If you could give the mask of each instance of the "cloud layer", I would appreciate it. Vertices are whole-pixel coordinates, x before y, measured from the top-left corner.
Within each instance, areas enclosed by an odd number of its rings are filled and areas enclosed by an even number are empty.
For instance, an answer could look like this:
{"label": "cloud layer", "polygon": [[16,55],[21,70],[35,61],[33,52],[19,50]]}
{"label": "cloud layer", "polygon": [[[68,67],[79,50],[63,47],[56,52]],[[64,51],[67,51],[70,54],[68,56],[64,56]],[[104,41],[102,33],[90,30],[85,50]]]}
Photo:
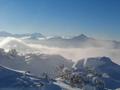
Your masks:
{"label": "cloud layer", "polygon": [[[9,49],[5,47],[7,46],[6,45],[10,46],[8,47],[11,48],[16,44],[18,45],[15,47],[20,49],[23,48],[24,49],[19,51],[23,51],[24,54],[25,52],[25,48],[27,48],[26,50],[30,52],[28,53],[33,53],[33,52],[37,53],[52,54],[57,54],[61,55],[66,58],[69,59],[71,59],[76,62],[78,60],[82,58],[93,57],[106,56],[110,57],[113,61],[119,64],[120,64],[120,49],[109,48],[109,44],[107,49],[106,47],[99,48],[94,47],[90,48],[92,47],[82,48],[61,48],[53,47],[45,46],[38,44],[28,44],[24,42],[21,40],[14,38],[5,38],[7,39],[3,39],[3,41],[1,41],[0,47],[5,49]],[[103,44],[105,43],[100,43]],[[20,46],[21,48],[19,48]],[[111,48],[111,45],[110,46]]]}
{"label": "cloud layer", "polygon": [[31,47],[36,48],[39,50],[40,50],[41,53],[52,54],[59,54],[63,56],[68,59],[73,59],[71,60],[76,61],[82,58],[93,57],[106,56],[110,57],[113,61],[119,64],[120,64],[120,57],[119,52],[120,54],[120,49],[114,49],[110,48],[112,49],[108,48],[56,48],[39,45],[32,45],[34,44],[30,45]]}

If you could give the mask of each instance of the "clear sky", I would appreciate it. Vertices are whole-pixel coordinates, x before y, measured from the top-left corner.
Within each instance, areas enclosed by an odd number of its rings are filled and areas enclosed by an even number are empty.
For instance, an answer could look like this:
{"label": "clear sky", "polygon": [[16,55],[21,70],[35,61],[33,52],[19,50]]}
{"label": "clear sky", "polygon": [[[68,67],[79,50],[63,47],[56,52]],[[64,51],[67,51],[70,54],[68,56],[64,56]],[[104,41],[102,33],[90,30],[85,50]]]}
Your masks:
{"label": "clear sky", "polygon": [[39,32],[45,35],[55,35],[68,36],[72,36],[77,35],[82,33],[92,37],[103,38],[107,39],[107,38],[120,40],[120,0],[0,0],[0,31],[7,31],[13,33],[22,33],[31,32],[29,33],[35,32]]}

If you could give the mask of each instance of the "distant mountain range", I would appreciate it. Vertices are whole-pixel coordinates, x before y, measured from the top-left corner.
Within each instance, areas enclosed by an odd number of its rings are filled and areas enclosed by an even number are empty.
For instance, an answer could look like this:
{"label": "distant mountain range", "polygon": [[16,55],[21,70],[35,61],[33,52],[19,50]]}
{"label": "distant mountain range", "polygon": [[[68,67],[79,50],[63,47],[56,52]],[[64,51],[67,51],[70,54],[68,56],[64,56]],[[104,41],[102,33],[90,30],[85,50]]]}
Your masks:
{"label": "distant mountain range", "polygon": [[[48,46],[56,47],[65,48],[81,48],[92,47],[107,48],[115,48],[116,49],[120,48],[120,42],[119,41],[111,40],[103,40],[97,39],[90,37],[85,36],[87,35],[82,34],[80,35],[69,38],[58,37],[54,37],[41,40],[34,40],[34,43],[40,44]],[[33,42],[31,40],[27,40],[28,43]]]}
{"label": "distant mountain range", "polygon": [[90,37],[87,36],[83,34],[69,38],[65,38],[57,36],[49,38],[46,37],[40,33],[35,33],[29,34],[31,33],[23,34],[12,34],[7,32],[1,31],[0,33],[0,37],[12,37],[24,40],[25,42],[30,43],[39,44],[49,46],[55,47],[68,48],[79,48],[94,47],[98,47],[109,48],[113,48],[117,49],[120,48],[120,41],[110,40],[103,40],[97,39]]}
{"label": "distant mountain range", "polygon": [[34,39],[43,38],[44,36],[40,33],[32,33],[18,34],[14,34],[3,31],[0,32],[0,37],[13,37],[27,39]]}

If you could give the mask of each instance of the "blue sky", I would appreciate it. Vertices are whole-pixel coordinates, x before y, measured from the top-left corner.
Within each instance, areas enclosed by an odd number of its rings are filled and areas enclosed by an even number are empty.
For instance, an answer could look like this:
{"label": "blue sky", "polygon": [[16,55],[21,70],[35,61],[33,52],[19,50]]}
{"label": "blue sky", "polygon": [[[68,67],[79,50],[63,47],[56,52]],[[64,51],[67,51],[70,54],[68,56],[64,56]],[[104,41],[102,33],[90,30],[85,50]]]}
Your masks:
{"label": "blue sky", "polygon": [[24,33],[28,32],[30,33],[35,32],[39,32],[45,35],[55,35],[68,36],[72,36],[77,35],[83,33],[89,36],[99,38],[106,39],[110,38],[111,39],[115,39],[120,40],[120,0],[0,0],[0,31],[6,31],[14,33]]}

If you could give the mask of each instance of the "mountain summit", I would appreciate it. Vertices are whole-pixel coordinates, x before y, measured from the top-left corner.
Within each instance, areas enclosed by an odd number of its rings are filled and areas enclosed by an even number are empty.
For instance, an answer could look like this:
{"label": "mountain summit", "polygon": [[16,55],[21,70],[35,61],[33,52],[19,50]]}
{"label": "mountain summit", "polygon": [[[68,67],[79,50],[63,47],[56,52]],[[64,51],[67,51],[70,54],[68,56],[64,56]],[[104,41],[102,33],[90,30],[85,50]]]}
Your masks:
{"label": "mountain summit", "polygon": [[3,37],[12,36],[12,34],[5,31],[0,31],[0,37]]}
{"label": "mountain summit", "polygon": [[71,39],[75,40],[85,40],[89,39],[86,35],[82,34],[77,36],[76,36]]}
{"label": "mountain summit", "polygon": [[79,70],[84,69],[86,67],[90,69],[95,70],[97,72],[98,72],[103,75],[103,79],[105,80],[106,86],[108,88],[115,89],[120,87],[120,81],[119,83],[120,79],[120,76],[119,78],[120,74],[120,65],[119,65],[115,63],[108,57],[94,57],[92,58],[84,59],[80,60],[75,64],[74,64],[73,68],[75,68]]}

